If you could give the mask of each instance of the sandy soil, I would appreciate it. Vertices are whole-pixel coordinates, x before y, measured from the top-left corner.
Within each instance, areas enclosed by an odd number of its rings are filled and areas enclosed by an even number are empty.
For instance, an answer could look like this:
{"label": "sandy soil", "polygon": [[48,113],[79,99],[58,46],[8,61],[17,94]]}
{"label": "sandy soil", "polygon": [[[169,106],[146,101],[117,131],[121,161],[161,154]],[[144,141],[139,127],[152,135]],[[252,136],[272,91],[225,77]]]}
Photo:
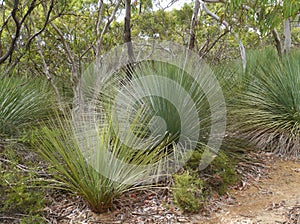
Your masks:
{"label": "sandy soil", "polygon": [[283,160],[276,157],[257,154],[261,161],[250,166],[252,170],[251,172],[240,170],[246,178],[242,179],[242,184],[230,190],[228,194],[220,198],[219,196],[213,197],[211,203],[208,203],[206,208],[198,214],[192,215],[184,214],[178,209],[172,206],[172,198],[165,194],[163,189],[157,189],[157,191],[142,192],[129,192],[116,202],[116,207],[114,211],[102,214],[95,214],[87,207],[79,197],[71,198],[67,195],[60,195],[60,200],[54,200],[50,207],[47,208],[47,218],[49,222],[54,224],[73,223],[75,224],[84,223],[90,224],[95,223],[110,223],[146,224],[150,223],[209,224],[274,224],[278,223],[285,224],[300,224],[300,161]]}
{"label": "sandy soil", "polygon": [[244,190],[233,190],[229,193],[236,201],[231,205],[228,204],[221,207],[222,209],[205,220],[201,219],[193,223],[211,223],[215,224],[219,223],[226,224],[235,223],[248,224],[257,223],[261,224],[290,223],[300,224],[300,161],[284,161],[278,158],[267,162],[269,175],[256,181],[248,188]]}

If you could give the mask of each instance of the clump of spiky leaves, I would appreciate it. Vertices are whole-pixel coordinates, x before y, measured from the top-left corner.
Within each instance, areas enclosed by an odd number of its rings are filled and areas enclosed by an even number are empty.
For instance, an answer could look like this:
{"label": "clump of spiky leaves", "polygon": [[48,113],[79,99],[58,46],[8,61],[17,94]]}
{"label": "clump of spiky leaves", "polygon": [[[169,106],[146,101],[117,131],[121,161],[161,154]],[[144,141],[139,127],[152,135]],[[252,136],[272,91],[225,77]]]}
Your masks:
{"label": "clump of spiky leaves", "polygon": [[44,159],[53,167],[55,183],[53,186],[61,188],[81,196],[87,203],[93,211],[99,213],[107,210],[112,204],[115,198],[127,191],[134,188],[142,188],[144,184],[149,183],[159,176],[160,170],[159,159],[155,150],[151,153],[146,154],[137,152],[133,154],[133,150],[127,146],[135,140],[136,136],[129,134],[121,140],[115,136],[113,128],[110,121],[107,119],[92,120],[90,115],[75,114],[72,120],[69,115],[58,116],[54,121],[49,123],[44,127],[40,131],[36,137],[34,144]]}
{"label": "clump of spiky leaves", "polygon": [[[127,79],[128,71],[123,73],[118,73],[105,83],[103,85],[99,98],[100,104],[104,104],[103,108],[112,119],[116,125],[121,124],[127,124],[127,128],[123,132],[130,130],[129,125],[132,119],[123,115],[124,111],[131,110],[133,115],[138,111],[143,110],[141,120],[149,120],[141,123],[148,124],[144,127],[145,131],[144,139],[151,137],[159,142],[170,160],[170,170],[172,173],[186,162],[193,150],[202,147],[202,145],[210,144],[199,164],[203,165],[210,162],[212,157],[208,151],[218,151],[218,142],[222,141],[222,131],[225,124],[225,103],[221,91],[217,88],[218,84],[212,73],[206,65],[198,61],[197,67],[194,63],[178,66],[170,63],[155,61],[143,61],[134,66],[129,79]],[[169,153],[168,147],[163,147],[162,144],[169,145],[176,145],[177,154],[174,158],[174,146]],[[145,151],[153,150],[150,148]],[[111,105],[114,105],[111,111]]]}
{"label": "clump of spiky leaves", "polygon": [[[102,92],[103,101],[111,103],[110,98],[113,102],[117,102],[117,113],[121,115],[124,108],[133,108],[133,111],[139,108],[143,108],[149,119],[150,128],[148,128],[149,132],[156,136],[169,136],[170,141],[184,143],[181,148],[193,149],[203,144],[206,144],[210,133],[212,123],[211,118],[214,116],[220,118],[213,121],[218,122],[223,118],[219,115],[213,114],[217,107],[224,107],[224,105],[208,103],[207,94],[212,98],[215,83],[212,84],[208,77],[206,77],[202,74],[210,73],[204,69],[196,71],[192,69],[192,75],[185,70],[174,65],[163,62],[151,61],[144,61],[135,66],[130,79],[126,79],[126,73],[119,73],[106,83],[106,87]],[[123,118],[122,122],[127,122],[131,118]],[[203,89],[203,86],[207,86],[206,93]],[[180,141],[183,135],[186,141]],[[153,131],[154,126],[157,132]],[[104,96],[109,93],[108,97]]]}
{"label": "clump of spiky leaves", "polygon": [[45,118],[50,112],[53,106],[55,108],[55,102],[51,96],[51,91],[47,88],[46,84],[41,83],[39,80],[27,80],[19,78],[13,77],[5,77],[0,80],[0,139],[1,135],[10,136],[14,136],[21,132],[24,128],[36,123],[37,121]]}
{"label": "clump of spiky leaves", "polygon": [[300,140],[300,63],[300,57],[296,54],[282,59],[284,60],[269,61],[256,70],[254,79],[248,80],[246,91],[241,93],[233,108],[232,113],[235,121],[234,125],[237,131],[243,134],[254,142],[260,149],[267,149],[279,154],[299,156]]}

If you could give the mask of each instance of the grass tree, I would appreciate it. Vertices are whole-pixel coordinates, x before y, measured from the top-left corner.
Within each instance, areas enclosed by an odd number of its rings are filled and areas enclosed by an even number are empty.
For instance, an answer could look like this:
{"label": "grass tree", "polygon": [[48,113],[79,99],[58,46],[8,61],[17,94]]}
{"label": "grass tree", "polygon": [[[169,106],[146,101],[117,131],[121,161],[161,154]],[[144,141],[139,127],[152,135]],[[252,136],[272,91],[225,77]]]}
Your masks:
{"label": "grass tree", "polygon": [[[147,154],[136,152],[131,148],[127,146],[137,139],[134,135],[129,134],[122,139],[116,137],[114,133],[114,128],[108,120],[102,120],[98,123],[91,123],[82,117],[85,121],[79,125],[72,119],[67,115],[60,116],[46,125],[35,137],[34,144],[41,155],[53,168],[54,172],[53,179],[54,177],[53,187],[66,190],[82,197],[94,212],[99,213],[106,211],[111,207],[114,200],[123,193],[133,189],[142,188],[147,184],[152,183],[160,174],[159,170],[161,163],[157,155],[160,147]],[[76,122],[80,122],[77,115]]]}
{"label": "grass tree", "polygon": [[200,84],[196,82],[182,70],[175,66],[157,62],[145,62],[135,68],[130,80],[123,80],[127,77],[126,72],[117,75],[103,83],[101,91],[91,100],[94,104],[80,110],[72,110],[72,116],[68,115],[59,116],[39,132],[34,141],[35,146],[46,161],[53,166],[55,173],[56,187],[63,188],[81,196],[94,212],[103,212],[111,206],[115,198],[127,191],[136,188],[148,187],[154,182],[162,180],[160,177],[171,174],[186,162],[192,150],[206,143],[209,130],[211,123],[208,103]]}
{"label": "grass tree", "polygon": [[16,136],[22,132],[25,129],[34,124],[39,120],[45,119],[55,107],[54,101],[50,91],[46,84],[38,80],[24,80],[20,78],[10,77],[6,77],[1,79],[0,86],[0,135],[11,136]]}
{"label": "grass tree", "polygon": [[239,133],[243,133],[248,138],[255,142],[259,148],[270,150],[279,154],[288,155],[299,156],[300,137],[300,78],[300,68],[299,53],[284,58],[282,61],[269,61],[261,65],[260,68],[255,70],[254,78],[249,79],[247,85],[247,90],[240,93],[232,111],[234,124]]}

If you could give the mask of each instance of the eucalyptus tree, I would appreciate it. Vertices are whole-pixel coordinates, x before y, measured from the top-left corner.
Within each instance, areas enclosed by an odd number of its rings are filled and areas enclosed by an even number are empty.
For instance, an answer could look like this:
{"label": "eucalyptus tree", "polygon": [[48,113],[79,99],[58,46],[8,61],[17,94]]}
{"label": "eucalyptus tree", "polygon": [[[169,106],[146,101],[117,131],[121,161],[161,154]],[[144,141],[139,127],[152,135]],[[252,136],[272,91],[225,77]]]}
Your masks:
{"label": "eucalyptus tree", "polygon": [[53,21],[51,21],[44,34],[40,36],[38,47],[41,58],[45,58],[47,66],[44,66],[44,68],[48,67],[53,78],[57,80],[56,83],[60,89],[67,87],[72,89],[71,93],[70,93],[76,102],[80,99],[81,83],[81,77],[86,64],[91,63],[95,58],[99,58],[110,46],[106,42],[107,40],[106,35],[110,30],[113,22],[120,12],[121,0],[106,2],[102,0],[92,1],[69,1],[66,5],[64,15]]}
{"label": "eucalyptus tree", "polygon": [[195,0],[193,14],[191,21],[190,36],[189,45],[189,49],[193,49],[195,45],[196,34],[195,33],[195,29],[198,23],[198,16],[200,8],[200,2],[199,0]]}
{"label": "eucalyptus tree", "polygon": [[[4,74],[11,71],[12,68],[17,65],[23,56],[29,51],[32,44],[36,37],[43,33],[51,21],[60,16],[63,11],[64,7],[63,1],[53,0],[49,1],[43,0],[40,1],[34,0],[29,1],[21,0],[8,1],[4,0],[0,2],[0,10],[1,14],[0,21],[1,26],[0,29],[0,61],[1,69]],[[34,15],[39,15],[38,19],[33,19]],[[53,14],[54,9],[57,9],[57,14]],[[58,10],[59,7],[62,10]]]}
{"label": "eucalyptus tree", "polygon": [[[239,15],[240,20],[239,21],[240,23],[245,24],[249,23],[253,24],[262,35],[267,35],[271,33],[274,37],[275,45],[279,55],[281,55],[284,51],[288,52],[291,46],[291,37],[290,20],[296,18],[300,11],[300,1],[290,0],[281,1],[275,0],[269,0],[255,1],[255,2],[247,0],[234,0],[227,3],[230,14],[234,13]],[[278,28],[282,29],[284,27],[284,32],[283,38],[285,39],[283,45],[281,38],[280,32],[278,32]]]}

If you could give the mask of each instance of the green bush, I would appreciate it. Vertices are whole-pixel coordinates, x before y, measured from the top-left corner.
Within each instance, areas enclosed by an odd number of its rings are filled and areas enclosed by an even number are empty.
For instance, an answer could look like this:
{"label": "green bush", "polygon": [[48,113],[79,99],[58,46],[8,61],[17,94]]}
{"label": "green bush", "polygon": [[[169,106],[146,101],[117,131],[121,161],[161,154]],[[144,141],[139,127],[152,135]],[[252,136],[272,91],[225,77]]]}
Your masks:
{"label": "green bush", "polygon": [[[158,117],[165,122],[154,123],[152,133],[169,136],[169,143],[178,141],[180,135],[184,134],[186,138],[190,138],[191,142],[206,144],[211,124],[211,120],[213,108],[220,108],[225,105],[209,104],[207,97],[199,83],[205,84],[210,82],[209,77],[202,77],[203,73],[207,74],[210,72],[203,64],[203,71],[195,71],[193,65],[185,65],[187,70],[190,69],[190,74],[178,67],[174,65],[162,62],[147,61],[139,64],[132,73],[132,80],[124,81],[126,74],[120,73],[116,74],[109,82],[105,83],[102,93],[105,98],[100,100],[107,102],[112,105],[111,98],[118,94],[122,96],[118,98],[122,107],[127,108],[132,101],[136,101],[132,112],[137,114],[140,110],[144,110],[140,119],[147,117],[150,121],[144,123],[148,125],[153,117]],[[212,87],[208,92],[213,96]],[[165,130],[160,130],[159,128],[165,125]],[[133,79],[134,86],[130,85]],[[200,134],[196,135],[199,130]],[[181,133],[184,129],[185,133]],[[188,142],[184,144],[190,145]],[[163,80],[167,80],[165,83]]]}
{"label": "green bush", "polygon": [[[237,162],[238,156],[234,159],[230,159],[224,152],[220,151],[210,165],[205,169],[199,172],[199,178],[202,178],[206,185],[212,189],[220,194],[224,194],[230,185],[234,184],[240,179],[236,171],[235,166]],[[201,161],[202,154],[201,152],[195,151],[191,157],[189,161],[186,166],[186,169],[190,169],[194,171],[197,171],[199,164],[200,159]]]}
{"label": "green bush", "polygon": [[239,179],[239,177],[236,171],[235,167],[236,161],[230,160],[225,154],[221,152],[212,162],[209,167],[203,172],[207,173],[211,173],[213,177],[206,181],[212,188],[220,194],[225,194],[228,189],[228,187],[236,183]]}
{"label": "green bush", "polygon": [[174,181],[173,192],[175,203],[184,211],[190,213],[195,213],[199,211],[204,205],[206,194],[204,188],[204,184],[202,180],[198,177],[191,175],[187,172],[184,173],[179,175],[174,175]]}
{"label": "green bush", "polygon": [[[46,201],[44,198],[46,193],[40,180],[38,182],[39,176],[37,174],[38,168],[29,161],[25,161],[21,152],[26,153],[18,144],[6,145],[8,146],[0,151],[0,213],[8,217],[14,217],[21,220],[20,223],[44,223],[42,216],[42,209],[44,208]],[[22,213],[24,216],[17,215]],[[15,153],[17,149],[19,153]]]}
{"label": "green bush", "polygon": [[[137,67],[132,75],[133,80],[124,80],[125,74],[118,74],[102,84],[100,92],[96,96],[91,86],[87,86],[86,94],[93,98],[91,102],[84,102],[90,107],[84,107],[83,114],[73,111],[72,116],[67,115],[57,116],[53,122],[49,122],[34,136],[32,141],[34,146],[46,161],[54,167],[54,176],[57,186],[81,196],[94,212],[102,212],[108,209],[116,197],[133,188],[145,186],[155,178],[159,179],[162,173],[169,174],[169,164],[174,165],[175,160],[184,158],[186,150],[190,149],[193,144],[197,146],[207,141],[207,136],[210,130],[210,114],[222,105],[212,104],[215,110],[209,110],[209,105],[200,84],[182,70],[175,66],[162,63],[146,62]],[[210,81],[201,77],[195,70],[195,78],[203,84]],[[198,194],[201,189],[201,182],[193,180],[192,184],[197,185],[198,190],[194,189],[193,193]],[[170,152],[175,155],[171,162],[166,155]],[[177,145],[180,135],[186,140]],[[119,111],[122,116],[121,121],[116,115]],[[142,150],[136,150],[135,146],[139,146]],[[153,122],[153,118],[161,118]],[[168,102],[171,98],[175,102]],[[168,80],[162,84],[162,80]],[[198,136],[197,131],[202,132]],[[84,82],[89,83],[90,79]],[[187,180],[189,184],[192,180]]]}

